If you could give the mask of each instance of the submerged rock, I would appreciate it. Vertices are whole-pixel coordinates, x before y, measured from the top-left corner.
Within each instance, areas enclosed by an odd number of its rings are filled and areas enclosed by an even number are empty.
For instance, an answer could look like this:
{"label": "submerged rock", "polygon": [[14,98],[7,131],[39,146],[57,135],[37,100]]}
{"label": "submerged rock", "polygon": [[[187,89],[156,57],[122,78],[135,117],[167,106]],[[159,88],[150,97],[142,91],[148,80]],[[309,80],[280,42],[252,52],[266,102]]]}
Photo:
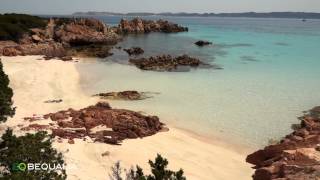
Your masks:
{"label": "submerged rock", "polygon": [[317,149],[320,144],[320,107],[315,107],[302,117],[300,118],[301,120],[300,126],[295,126],[296,128],[293,133],[290,134],[283,138],[278,144],[270,145],[247,156],[246,161],[254,165],[256,170],[253,176],[253,180],[291,179],[319,179],[320,169],[320,151]]}
{"label": "submerged rock", "polygon": [[211,45],[212,43],[212,42],[200,40],[200,41],[195,42],[196,45],[202,47],[202,46]]}
{"label": "submerged rock", "polygon": [[162,71],[173,71],[177,70],[180,66],[197,67],[201,65],[209,65],[200,61],[199,59],[191,57],[187,55],[177,56],[179,57],[173,57],[169,55],[163,55],[161,56],[153,56],[148,58],[130,59],[129,62],[133,64],[137,67],[143,70]]}
{"label": "submerged rock", "polygon": [[129,56],[134,55],[139,55],[144,53],[144,50],[142,48],[138,47],[134,47],[127,49],[123,49],[124,51],[128,53]]}
{"label": "submerged rock", "polygon": [[[123,140],[127,139],[140,138],[153,135],[162,130],[164,124],[160,122],[158,116],[146,116],[133,111],[122,109],[112,109],[109,104],[105,102],[101,102],[94,105],[77,111],[72,109],[44,115],[44,118],[49,118],[57,124],[44,127],[51,129],[53,135],[65,139],[83,138],[87,136],[91,137],[94,141],[111,144],[119,144]],[[29,127],[24,128],[28,129]]]}
{"label": "submerged rock", "polygon": [[120,92],[116,92],[100,93],[93,96],[98,96],[103,98],[104,99],[122,100],[141,100],[146,99],[151,97],[147,95],[147,93],[135,91],[124,91]]}

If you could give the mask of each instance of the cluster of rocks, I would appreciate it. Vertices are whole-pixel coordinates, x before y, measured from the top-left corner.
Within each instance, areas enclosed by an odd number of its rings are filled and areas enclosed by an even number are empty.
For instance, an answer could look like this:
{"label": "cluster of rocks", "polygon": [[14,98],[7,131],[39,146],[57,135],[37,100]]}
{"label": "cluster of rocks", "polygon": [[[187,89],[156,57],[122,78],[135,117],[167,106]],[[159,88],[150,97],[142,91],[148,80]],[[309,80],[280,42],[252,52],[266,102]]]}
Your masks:
{"label": "cluster of rocks", "polygon": [[201,47],[209,45],[212,45],[212,42],[200,40],[194,43],[196,44],[196,45]]}
{"label": "cluster of rocks", "polygon": [[[91,56],[104,58],[113,54],[109,52],[114,45],[121,40],[123,34],[134,33],[164,32],[168,33],[188,31],[188,28],[184,27],[178,25],[161,19],[156,21],[146,20],[135,18],[130,21],[122,19],[117,27],[109,27],[99,20],[83,18],[77,19],[65,18],[49,19],[48,22],[47,27],[43,29],[38,28],[30,29],[30,33],[25,33],[22,38],[20,38],[18,42],[10,41],[0,41],[0,55],[8,56],[29,55],[42,55],[52,58],[60,58],[66,56]],[[141,48],[132,48],[124,50],[130,55],[138,55],[144,52]]]}
{"label": "cluster of rocks", "polygon": [[116,92],[100,93],[93,96],[98,96],[104,99],[121,100],[141,100],[146,99],[151,97],[149,96],[147,96],[147,94],[143,92],[133,91],[124,91],[120,92]]}
{"label": "cluster of rocks", "polygon": [[140,18],[135,18],[131,20],[129,20],[121,19],[121,20],[116,30],[119,34],[141,33],[158,32],[170,33],[183,32],[188,31],[188,28],[179,25],[162,19],[156,21],[150,20],[144,20]]}
{"label": "cluster of rocks", "polygon": [[247,156],[246,161],[254,165],[255,171],[253,178],[255,180],[270,180],[274,179],[281,180],[293,179],[297,180],[316,179],[320,179],[320,106],[312,109],[303,116],[300,124],[294,126],[294,132],[283,138],[278,144],[270,145]]}
{"label": "cluster of rocks", "polygon": [[45,126],[37,124],[32,124],[22,129],[27,130],[35,129],[38,130],[45,129],[49,129],[52,131],[52,135],[65,139],[73,140],[75,138],[84,138],[89,137],[97,142],[112,144],[117,144],[126,139],[142,138],[144,137],[153,135],[160,131],[164,126],[164,124],[160,122],[158,116],[146,116],[133,111],[122,109],[112,109],[107,102],[100,102],[95,105],[76,111],[78,110],[69,109],[64,111],[60,111],[56,113],[51,113],[43,116],[46,119],[50,119],[57,124],[50,124]]}
{"label": "cluster of rocks", "polygon": [[[9,41],[5,41],[0,44],[0,55],[8,56],[27,55],[44,55],[48,57],[62,57],[70,55],[71,56],[78,55],[71,52],[75,51],[70,51],[73,47],[84,46],[110,46],[116,44],[122,38],[117,34],[113,30],[102,23],[101,21],[93,19],[49,19],[46,29],[33,28],[35,29],[30,29],[31,33],[27,33],[17,42]],[[104,56],[110,55],[106,52],[99,52],[102,51],[109,51],[110,48],[105,49],[93,49]],[[96,54],[92,53],[92,49],[91,50],[89,56],[91,55],[96,56]]]}
{"label": "cluster of rocks", "polygon": [[162,55],[160,56],[152,56],[148,58],[146,58],[130,59],[129,62],[133,64],[140,69],[144,70],[161,71],[173,71],[177,70],[179,66],[197,67],[201,65],[208,65],[196,58],[191,57],[187,55],[177,56],[179,57],[173,57],[170,55]]}
{"label": "cluster of rocks", "polygon": [[135,55],[139,55],[144,53],[144,50],[142,48],[138,47],[134,47],[127,49],[123,49],[124,51],[128,53],[129,56]]}

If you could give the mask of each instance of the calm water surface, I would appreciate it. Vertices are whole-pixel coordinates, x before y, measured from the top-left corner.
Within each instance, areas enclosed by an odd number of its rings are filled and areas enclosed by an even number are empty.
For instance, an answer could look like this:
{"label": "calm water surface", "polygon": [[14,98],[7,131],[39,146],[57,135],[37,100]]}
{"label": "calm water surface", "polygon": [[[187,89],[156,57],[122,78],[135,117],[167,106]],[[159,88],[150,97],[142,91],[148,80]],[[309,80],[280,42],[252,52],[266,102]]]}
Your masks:
{"label": "calm water surface", "polygon": [[[115,107],[127,108],[157,115],[165,122],[174,126],[188,129],[198,133],[229,138],[250,146],[261,146],[266,144],[270,138],[278,139],[291,131],[290,125],[298,122],[296,117],[302,115],[302,111],[320,104],[320,20],[310,20],[306,22],[296,19],[261,19],[239,18],[181,18],[164,17],[170,20],[189,27],[189,32],[176,34],[168,34],[154,33],[146,35],[127,36],[119,45],[124,48],[139,46],[145,50],[145,56],[164,54],[180,55],[185,53],[197,57],[206,62],[219,65],[223,70],[205,69],[196,69],[189,72],[148,72],[140,70],[127,64],[128,57],[125,53],[114,49],[114,56],[95,62],[79,63],[78,67],[82,76],[81,80],[83,89],[89,94],[110,91],[132,90],[158,92],[153,98],[142,101],[129,102],[125,101],[112,101],[111,104]],[[197,47],[193,43],[200,39],[212,41],[215,45],[201,48]],[[120,17],[97,17],[109,24],[117,24]],[[154,20],[160,17],[149,17]]]}

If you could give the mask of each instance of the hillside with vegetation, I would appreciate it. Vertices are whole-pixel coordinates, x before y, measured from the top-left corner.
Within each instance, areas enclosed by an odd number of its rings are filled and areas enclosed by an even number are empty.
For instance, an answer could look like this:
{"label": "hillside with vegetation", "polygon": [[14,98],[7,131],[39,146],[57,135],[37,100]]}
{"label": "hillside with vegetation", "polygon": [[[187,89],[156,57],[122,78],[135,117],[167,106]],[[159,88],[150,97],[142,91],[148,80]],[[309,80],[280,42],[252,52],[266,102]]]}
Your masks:
{"label": "hillside with vegetation", "polygon": [[0,14],[0,40],[12,40],[17,41],[24,33],[29,32],[31,28],[43,28],[47,25],[47,20],[40,18],[40,17],[23,14]]}

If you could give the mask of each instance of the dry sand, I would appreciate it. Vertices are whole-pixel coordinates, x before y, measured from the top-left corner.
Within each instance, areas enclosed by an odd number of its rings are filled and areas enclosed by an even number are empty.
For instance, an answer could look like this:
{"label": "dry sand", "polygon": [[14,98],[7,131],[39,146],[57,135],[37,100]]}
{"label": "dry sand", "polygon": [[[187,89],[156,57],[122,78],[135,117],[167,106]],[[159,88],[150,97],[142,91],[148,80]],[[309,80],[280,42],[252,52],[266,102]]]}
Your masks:
{"label": "dry sand", "polygon": [[[235,147],[226,145],[222,142],[213,142],[209,140],[179,129],[168,126],[171,131],[159,133],[153,136],[142,139],[125,140],[121,146],[116,146],[99,143],[92,143],[92,141],[75,140],[75,144],[69,144],[65,141],[62,143],[54,142],[54,146],[63,153],[67,164],[67,169],[68,179],[98,180],[109,179],[110,168],[115,162],[120,161],[123,167],[129,168],[133,165],[139,164],[147,171],[149,171],[147,161],[154,158],[158,152],[169,160],[169,168],[176,170],[182,167],[188,179],[195,180],[240,180],[251,179],[252,170],[249,165],[245,163],[245,154],[246,150],[239,149],[235,150]],[[15,129],[18,134],[17,125],[27,123],[21,118],[35,114],[41,115],[47,113],[70,108],[78,109],[97,103],[96,98],[86,96],[81,90],[79,84],[79,74],[75,66],[75,62],[50,61],[36,60],[42,57],[36,56],[26,56],[24,57],[2,57],[5,71],[11,80],[10,85],[14,91],[14,104],[17,108],[16,115],[8,120],[5,125],[1,125],[2,130],[7,126]],[[47,104],[43,102],[52,99],[63,99],[63,103],[53,104]],[[101,156],[104,152],[109,152],[109,155]],[[44,125],[48,121],[42,121]]]}

